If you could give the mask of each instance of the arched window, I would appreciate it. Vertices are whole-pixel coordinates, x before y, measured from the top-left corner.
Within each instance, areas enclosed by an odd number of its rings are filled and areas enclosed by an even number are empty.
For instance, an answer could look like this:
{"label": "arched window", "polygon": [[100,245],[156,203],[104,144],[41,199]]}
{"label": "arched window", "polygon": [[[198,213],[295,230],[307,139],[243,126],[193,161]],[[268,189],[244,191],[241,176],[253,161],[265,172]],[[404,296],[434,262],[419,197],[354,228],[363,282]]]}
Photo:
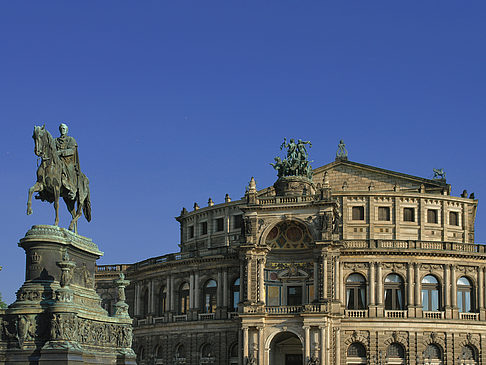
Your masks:
{"label": "arched window", "polygon": [[238,363],[238,345],[239,344],[235,343],[230,347],[229,355],[230,363],[228,364],[233,365],[237,365]]}
{"label": "arched window", "polygon": [[212,350],[212,346],[209,344],[204,344],[201,348],[201,363],[214,363],[214,354]]}
{"label": "arched window", "polygon": [[185,348],[183,344],[180,344],[176,346],[175,355],[176,362],[178,361],[185,360],[186,358],[186,353]]}
{"label": "arched window", "polygon": [[163,347],[162,345],[158,345],[156,349],[155,354],[156,359],[162,359],[164,358],[164,354]]}
{"label": "arched window", "polygon": [[424,352],[424,360],[426,361],[428,360],[430,364],[442,364],[442,352],[440,348],[435,344],[429,344],[426,348]]}
{"label": "arched window", "polygon": [[404,364],[405,358],[405,351],[402,345],[396,342],[389,345],[386,351],[386,356],[388,360],[387,364]]}
{"label": "arched window", "polygon": [[179,290],[178,301],[178,310],[179,314],[185,314],[188,312],[189,308],[189,296],[190,294],[189,289],[189,285],[188,283],[184,283],[180,286]]}
{"label": "arched window", "polygon": [[141,315],[144,317],[148,315],[149,311],[149,292],[148,288],[145,288],[142,293],[141,302]]}
{"label": "arched window", "polygon": [[145,360],[146,354],[145,355],[145,350],[143,346],[140,346],[138,350],[137,357],[137,363],[140,364],[142,363],[143,364]]}
{"label": "arched window", "polygon": [[385,279],[385,310],[402,310],[405,308],[404,297],[404,284],[403,280],[400,275],[394,274],[389,274]]}
{"label": "arched window", "polygon": [[460,312],[471,312],[474,310],[473,305],[473,299],[472,295],[473,291],[473,287],[469,279],[465,277],[460,277],[457,281],[457,304]]}
{"label": "arched window", "polygon": [[237,278],[233,283],[231,287],[231,307],[234,312],[238,311],[238,304],[240,300],[240,278]]}
{"label": "arched window", "polygon": [[203,300],[203,309],[205,313],[211,313],[215,312],[216,308],[216,306],[217,284],[215,280],[211,280],[207,281],[204,287]]}
{"label": "arched window", "polygon": [[441,305],[440,300],[440,285],[436,277],[432,275],[426,275],[422,280],[422,302],[424,311],[436,311],[440,310]]}
{"label": "arched window", "polygon": [[468,345],[467,345],[462,348],[461,355],[459,359],[461,364],[477,364],[478,357],[476,351],[472,346]]}
{"label": "arched window", "polygon": [[164,286],[160,288],[159,297],[159,309],[158,313],[160,317],[161,316],[167,311],[167,287]]}
{"label": "arched window", "polygon": [[366,309],[366,281],[362,274],[354,273],[349,275],[346,281],[346,309]]}
{"label": "arched window", "polygon": [[365,347],[359,342],[354,342],[348,347],[347,352],[347,359],[346,363],[349,364],[366,364],[367,362],[367,356]]}

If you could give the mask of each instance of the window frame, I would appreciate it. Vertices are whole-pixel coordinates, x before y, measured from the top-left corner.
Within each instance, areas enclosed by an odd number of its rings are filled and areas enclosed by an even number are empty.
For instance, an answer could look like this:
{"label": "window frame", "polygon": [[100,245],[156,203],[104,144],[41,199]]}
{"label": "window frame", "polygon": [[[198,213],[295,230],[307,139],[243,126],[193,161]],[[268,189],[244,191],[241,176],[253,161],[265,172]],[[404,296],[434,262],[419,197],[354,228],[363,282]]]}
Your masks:
{"label": "window frame", "polygon": [[[404,279],[401,275],[394,273],[390,273],[384,277],[384,284],[383,288],[384,292],[383,294],[385,310],[405,310],[406,306],[405,285]],[[391,281],[387,282],[386,280],[390,275],[395,275],[399,277],[401,281],[399,282],[393,282]],[[391,294],[391,307],[387,302],[387,290],[390,290]],[[402,293],[401,294],[402,300],[402,304],[400,307],[399,298],[398,292]]]}

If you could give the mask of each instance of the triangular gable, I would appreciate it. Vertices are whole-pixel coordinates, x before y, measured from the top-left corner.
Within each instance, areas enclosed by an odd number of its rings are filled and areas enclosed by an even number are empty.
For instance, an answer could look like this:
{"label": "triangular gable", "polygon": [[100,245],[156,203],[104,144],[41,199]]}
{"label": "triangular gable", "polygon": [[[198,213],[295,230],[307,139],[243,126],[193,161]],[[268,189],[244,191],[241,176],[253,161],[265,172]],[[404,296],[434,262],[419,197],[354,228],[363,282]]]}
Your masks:
{"label": "triangular gable", "polygon": [[[328,180],[331,188],[334,192],[346,190],[351,191],[383,191],[404,190],[418,191],[423,186],[426,192],[431,192],[440,193],[445,190],[450,191],[450,185],[443,180],[439,179],[427,179],[394,171],[384,169],[342,159],[337,160],[313,170],[314,173],[313,180],[315,184],[322,184],[325,171],[328,175]],[[259,196],[273,195],[273,187],[269,187],[258,191]]]}
{"label": "triangular gable", "polygon": [[327,178],[333,191],[347,190],[352,191],[365,191],[374,190],[378,191],[407,190],[418,190],[423,186],[427,192],[440,192],[445,189],[448,190],[449,186],[444,180],[439,179],[435,180],[423,178],[367,165],[346,160],[338,160],[314,170],[314,175],[313,179],[315,183],[323,183],[324,173],[327,172]]}

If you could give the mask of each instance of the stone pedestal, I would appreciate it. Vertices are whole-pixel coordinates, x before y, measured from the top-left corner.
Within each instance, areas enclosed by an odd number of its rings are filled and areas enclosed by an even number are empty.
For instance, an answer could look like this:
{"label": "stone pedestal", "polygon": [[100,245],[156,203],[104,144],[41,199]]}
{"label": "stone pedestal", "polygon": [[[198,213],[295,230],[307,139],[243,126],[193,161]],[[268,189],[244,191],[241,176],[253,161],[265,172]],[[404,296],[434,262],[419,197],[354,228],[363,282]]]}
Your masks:
{"label": "stone pedestal", "polygon": [[306,177],[300,176],[286,176],[284,177],[280,177],[274,184],[275,192],[277,196],[296,196],[315,195],[315,189],[314,185],[311,180]]}
{"label": "stone pedestal", "polygon": [[26,251],[26,280],[17,293],[17,300],[0,317],[2,328],[0,346],[0,364],[135,364],[135,354],[131,348],[132,340],[132,331],[131,320],[128,316],[125,303],[117,303],[122,315],[110,317],[100,304],[101,300],[94,288],[95,261],[103,254],[91,240],[56,226],[39,225],[32,227],[18,245]]}

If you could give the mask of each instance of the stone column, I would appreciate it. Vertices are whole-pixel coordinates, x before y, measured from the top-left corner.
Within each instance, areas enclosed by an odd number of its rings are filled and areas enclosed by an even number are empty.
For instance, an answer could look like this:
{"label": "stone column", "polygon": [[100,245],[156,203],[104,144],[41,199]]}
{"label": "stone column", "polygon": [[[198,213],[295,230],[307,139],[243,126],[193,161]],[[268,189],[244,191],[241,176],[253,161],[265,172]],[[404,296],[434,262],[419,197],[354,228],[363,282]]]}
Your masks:
{"label": "stone column", "polygon": [[194,309],[199,309],[200,307],[200,301],[199,296],[200,292],[199,283],[199,273],[200,272],[196,271],[194,277]]}
{"label": "stone column", "polygon": [[175,311],[176,310],[175,305],[175,292],[174,283],[174,279],[173,275],[170,275],[169,279],[170,285],[170,293],[169,291],[170,297],[170,309],[171,311]]}
{"label": "stone column", "polygon": [[248,327],[244,327],[242,328],[243,334],[243,363],[245,363],[247,358],[248,358],[248,334]]}
{"label": "stone column", "polygon": [[408,299],[407,303],[408,305],[408,316],[410,317],[415,316],[414,307],[414,278],[413,265],[410,261],[407,266],[408,286],[407,285],[408,291],[408,295],[407,293]]}
{"label": "stone column", "polygon": [[149,302],[149,312],[151,315],[155,315],[155,297],[156,299],[155,290],[155,283],[153,279],[152,279],[150,283]]}
{"label": "stone column", "polygon": [[228,287],[230,283],[228,283],[228,273],[226,267],[223,272],[223,279],[222,283],[223,289],[223,307],[227,308],[228,306]]}
{"label": "stone column", "polygon": [[335,279],[336,277],[335,283],[336,287],[335,288],[335,299],[339,301],[340,299],[340,287],[341,279],[339,273],[340,275],[340,262],[338,257],[336,257],[335,260]]}
{"label": "stone column", "polygon": [[485,315],[484,304],[484,268],[480,266],[478,268],[478,301],[480,317],[480,320],[484,320]]}
{"label": "stone column", "polygon": [[318,279],[319,271],[319,265],[317,259],[315,259],[314,262],[314,275],[313,279],[314,291],[314,296],[313,298],[309,298],[309,302],[310,301],[318,302],[319,298],[319,283]]}
{"label": "stone column", "polygon": [[138,311],[139,311],[138,307],[139,307],[138,303],[139,291],[139,286],[138,281],[136,284],[135,282],[134,299],[134,307],[133,309],[135,317],[137,314],[138,316]]}
{"label": "stone column", "polygon": [[243,347],[242,330],[241,330],[239,331],[238,332],[238,365],[244,365],[243,362],[243,350],[242,352]]}
{"label": "stone column", "polygon": [[258,260],[259,268],[258,266],[259,272],[259,291],[260,297],[259,295],[258,301],[264,304],[265,304],[265,291],[264,276],[265,258],[264,260],[263,258]]}
{"label": "stone column", "polygon": [[220,308],[222,305],[222,288],[224,284],[223,285],[222,274],[221,269],[218,269],[217,276],[217,298],[216,302],[217,308]]}
{"label": "stone column", "polygon": [[421,306],[421,297],[420,268],[420,264],[418,263],[413,264],[415,265],[414,269],[415,269],[415,295],[415,305],[417,308]]}
{"label": "stone column", "polygon": [[444,265],[444,291],[443,289],[444,297],[444,303],[446,311],[450,308],[451,304],[450,289],[450,268],[448,264]]}
{"label": "stone column", "polygon": [[192,271],[190,274],[189,280],[190,292],[189,290],[190,296],[190,301],[189,299],[190,304],[189,305],[190,309],[193,309],[194,307],[194,274]]}
{"label": "stone column", "polygon": [[420,263],[416,263],[415,266],[415,279],[414,277],[415,285],[415,301],[416,305],[415,314],[416,317],[421,317],[423,316],[422,312],[423,312],[422,302],[421,289],[420,269],[421,265]]}
{"label": "stone column", "polygon": [[244,265],[246,262],[245,258],[244,260],[240,260],[240,301],[243,302],[246,300],[247,296],[246,297],[245,284],[248,279],[244,277]]}
{"label": "stone column", "polygon": [[451,289],[452,307],[457,308],[457,286],[456,267],[453,265],[451,265]]}
{"label": "stone column", "polygon": [[369,316],[372,317],[376,317],[376,290],[375,285],[376,281],[375,272],[375,262],[370,262],[369,267]]}
{"label": "stone column", "polygon": [[323,299],[327,299],[328,297],[328,279],[327,281],[328,275],[328,269],[327,254],[326,254],[322,257],[323,263],[323,271],[322,275],[323,285]]}
{"label": "stone column", "polygon": [[331,322],[327,321],[326,326],[326,349],[326,364],[331,365],[331,359],[330,355],[331,351]]}
{"label": "stone column", "polygon": [[320,345],[321,349],[320,356],[320,365],[325,365],[327,364],[325,359],[328,352],[327,350],[326,339],[326,326],[319,326],[320,334]]}
{"label": "stone column", "polygon": [[378,306],[383,304],[383,287],[382,268],[382,264],[381,262],[377,262],[377,299],[376,301]]}
{"label": "stone column", "polygon": [[341,348],[340,337],[341,339],[340,332],[340,328],[338,328],[337,327],[335,336],[336,335],[335,339],[336,343],[336,364],[341,364]]}
{"label": "stone column", "polygon": [[339,277],[338,288],[340,292],[339,297],[343,306],[345,303],[345,295],[344,276],[344,263],[341,263],[340,261],[339,270]]}
{"label": "stone column", "polygon": [[258,327],[258,354],[259,364],[263,364],[264,362],[265,345],[264,344],[264,331],[263,333],[264,328],[262,327]]}
{"label": "stone column", "polygon": [[310,357],[310,327],[308,326],[304,326],[305,335],[304,344],[304,358],[306,364],[309,361]]}

